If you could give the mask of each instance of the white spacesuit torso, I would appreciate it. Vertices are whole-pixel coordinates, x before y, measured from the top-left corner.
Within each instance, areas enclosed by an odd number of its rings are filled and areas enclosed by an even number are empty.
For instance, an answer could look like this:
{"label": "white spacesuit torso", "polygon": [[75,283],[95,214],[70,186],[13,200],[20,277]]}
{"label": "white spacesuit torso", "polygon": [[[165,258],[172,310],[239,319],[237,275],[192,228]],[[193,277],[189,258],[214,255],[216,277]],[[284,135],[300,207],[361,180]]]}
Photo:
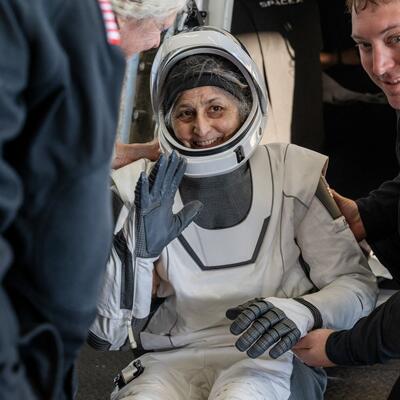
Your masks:
{"label": "white spacesuit torso", "polygon": [[[372,275],[365,267],[363,256],[342,216],[335,220],[315,195],[319,180],[327,161],[326,157],[309,150],[286,144],[272,144],[265,146],[259,146],[249,161],[252,181],[252,202],[248,213],[240,223],[224,229],[205,229],[193,222],[165,248],[156,264],[156,270],[161,280],[156,296],[166,299],[157,309],[140,335],[141,344],[145,350],[177,350],[169,356],[169,352],[151,353],[140,358],[148,366],[177,362],[177,368],[189,369],[200,354],[215,367],[223,355],[231,357],[234,363],[249,363],[266,376],[255,381],[255,386],[272,379],[268,384],[279,388],[279,399],[289,397],[292,366],[292,355],[289,351],[277,360],[271,360],[266,353],[257,360],[250,361],[245,354],[239,353],[234,346],[236,339],[229,331],[230,322],[225,316],[226,310],[256,297],[265,298],[282,309],[296,324],[303,335],[313,327],[314,321],[309,309],[290,299],[300,297],[317,307],[321,314],[323,326],[339,329],[348,328],[374,307],[376,289]],[[111,343],[114,348],[121,346],[127,337],[127,328],[132,318],[143,318],[149,313],[152,287],[153,260],[134,260],[134,290],[131,310],[123,309],[120,300],[125,286],[121,260],[113,247],[102,296],[98,307],[99,315],[91,329],[99,337]],[[134,219],[133,208],[135,183],[141,170],[150,168],[146,162],[140,161],[115,172],[113,178],[115,189],[125,204],[116,227],[116,232],[123,230],[130,253],[134,254]],[[182,208],[181,196],[177,192],[174,205],[174,213]],[[274,374],[279,377],[279,383],[273,383]],[[128,390],[139,390],[137,385]],[[174,378],[164,376],[169,381]]]}
{"label": "white spacesuit torso", "polygon": [[[162,253],[156,269],[161,281],[157,295],[166,299],[152,316],[146,328],[140,335],[143,347],[148,350],[165,349],[183,346],[211,346],[232,345],[236,339],[229,331],[229,322],[225,317],[226,310],[255,297],[288,299],[300,296],[317,307],[321,314],[324,326],[339,329],[350,327],[374,307],[376,289],[372,275],[365,267],[365,260],[343,217],[334,220],[315,195],[320,175],[326,164],[326,157],[309,150],[286,144],[273,144],[259,147],[250,160],[253,192],[251,207],[245,219],[237,225],[223,229],[204,229],[193,223],[186,228],[181,236],[171,242]],[[144,318],[149,314],[151,299],[153,260],[136,260],[133,270],[134,290],[131,309],[121,304],[127,285],[121,261],[114,245],[108,266],[104,285],[98,307],[99,317],[92,329],[96,331],[96,335],[110,343],[113,350],[122,346],[128,336],[127,329],[132,318]],[[134,187],[141,170],[151,168],[147,162],[139,161],[113,173],[115,189],[125,205],[116,226],[115,232],[123,231],[130,253],[134,254],[134,217],[132,205],[134,200]],[[181,209],[180,196],[177,192],[173,211]],[[312,321],[303,322],[302,333],[312,328]],[[293,316],[297,324],[301,326],[301,318]]]}
{"label": "white spacesuit torso", "polygon": [[[226,310],[255,297],[277,297],[290,298],[299,296],[310,291],[314,287],[303,270],[299,261],[299,248],[295,241],[295,228],[300,223],[315,192],[320,175],[327,159],[319,154],[304,150],[295,154],[297,158],[303,157],[304,171],[297,171],[295,178],[290,167],[294,155],[291,151],[287,152],[287,145],[260,146],[250,160],[253,193],[251,208],[243,221],[235,226],[223,229],[203,229],[194,222],[188,226],[180,237],[170,243],[161,255],[161,262],[156,269],[161,278],[159,296],[173,292],[160,307],[152,318],[146,330],[141,334],[142,344],[147,349],[157,349],[186,345],[233,345],[235,338],[228,330],[229,322],[225,316]],[[178,193],[174,207],[175,213],[183,206]]]}
{"label": "white spacesuit torso", "polygon": [[[104,350],[116,350],[128,345],[137,350],[139,357],[120,373],[111,400],[157,399],[170,400],[265,400],[322,399],[326,378],[323,371],[309,368],[296,360],[290,350],[300,338],[315,327],[348,328],[373,309],[376,297],[375,280],[355,239],[332,199],[323,180],[327,157],[295,145],[281,144],[258,145],[268,116],[267,93],[262,75],[242,45],[231,35],[214,27],[200,27],[171,36],[163,42],[153,62],[150,86],[152,104],[157,125],[157,135],[163,154],[155,166],[147,160],[139,160],[112,173],[116,222],[113,245],[98,306],[98,315],[90,330],[88,341],[93,347]],[[231,319],[240,314],[232,324],[226,317],[226,311]]]}

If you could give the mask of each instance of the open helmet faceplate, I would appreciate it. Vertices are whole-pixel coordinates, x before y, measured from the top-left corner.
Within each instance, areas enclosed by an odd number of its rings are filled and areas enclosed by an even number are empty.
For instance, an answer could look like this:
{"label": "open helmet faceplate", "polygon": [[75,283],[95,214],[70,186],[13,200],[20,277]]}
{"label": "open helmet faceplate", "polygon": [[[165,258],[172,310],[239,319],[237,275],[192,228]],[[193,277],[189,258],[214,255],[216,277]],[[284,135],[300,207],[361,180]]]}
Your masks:
{"label": "open helmet faceplate", "polygon": [[[242,45],[229,33],[217,28],[204,26],[180,33],[165,40],[160,47],[154,60],[151,73],[151,101],[157,125],[157,133],[162,151],[168,154],[175,150],[187,159],[187,166],[186,175],[192,177],[202,177],[218,175],[230,172],[247,161],[255,150],[261,139],[267,115],[267,101],[264,81],[256,65]],[[212,54],[225,58],[236,66],[243,75],[250,89],[252,98],[251,112],[236,133],[227,141],[215,147],[206,149],[194,149],[188,148],[179,143],[166,126],[163,103],[165,99],[165,83],[169,73],[176,63],[182,59],[197,54]]]}

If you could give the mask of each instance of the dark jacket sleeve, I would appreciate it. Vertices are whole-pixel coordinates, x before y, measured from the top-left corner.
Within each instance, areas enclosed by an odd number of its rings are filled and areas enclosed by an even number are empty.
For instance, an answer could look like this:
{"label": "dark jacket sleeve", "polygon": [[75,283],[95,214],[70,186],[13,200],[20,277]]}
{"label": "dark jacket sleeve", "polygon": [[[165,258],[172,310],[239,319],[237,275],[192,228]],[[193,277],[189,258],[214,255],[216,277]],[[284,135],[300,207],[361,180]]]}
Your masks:
{"label": "dark jacket sleeve", "polygon": [[[382,184],[378,189],[371,192],[367,197],[361,198],[356,201],[358,206],[361,217],[366,230],[368,242],[372,242],[376,240],[380,240],[398,233],[399,221],[400,178],[400,174],[393,179]],[[399,164],[400,162],[400,141],[399,112],[397,112],[397,130],[396,153]]]}
{"label": "dark jacket sleeve", "polygon": [[[1,1],[0,6],[0,59],[0,154],[4,154],[4,147],[7,142],[16,138],[24,125],[26,113],[26,106],[23,95],[24,90],[26,89],[29,69],[29,53],[25,34],[18,24],[18,16],[11,2]],[[3,234],[13,220],[22,200],[22,185],[20,179],[8,161],[2,155],[0,162],[0,278],[10,263],[12,255],[10,247],[3,238]]]}
{"label": "dark jacket sleeve", "polygon": [[400,340],[398,335],[400,323],[400,291],[389,299],[388,301],[377,308],[368,316],[360,320],[352,329],[333,333],[329,337],[326,346],[326,352],[329,359],[336,364],[341,365],[353,365],[381,363],[393,358],[400,358]]}
{"label": "dark jacket sleeve", "polygon": [[385,238],[397,232],[398,231],[399,215],[398,211],[399,207],[400,191],[400,174],[393,179],[393,180],[385,182],[376,190],[372,191],[368,197],[357,199],[357,203],[362,220],[367,233],[368,242]]}
{"label": "dark jacket sleeve", "polygon": [[[399,221],[400,179],[400,174],[392,180],[385,182],[376,190],[370,193],[368,197],[362,198],[357,200],[358,207],[367,235],[367,240],[373,251],[383,265],[388,268],[394,278],[400,282],[400,248]],[[397,113],[397,129],[396,152],[399,163],[400,161],[399,112]]]}

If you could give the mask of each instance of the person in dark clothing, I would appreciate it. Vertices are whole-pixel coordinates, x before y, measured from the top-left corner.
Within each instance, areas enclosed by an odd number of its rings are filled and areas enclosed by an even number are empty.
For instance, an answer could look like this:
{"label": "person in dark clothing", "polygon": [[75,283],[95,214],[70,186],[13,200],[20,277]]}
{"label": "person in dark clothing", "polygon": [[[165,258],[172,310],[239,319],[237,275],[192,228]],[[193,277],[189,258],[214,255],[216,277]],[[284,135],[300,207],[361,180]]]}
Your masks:
{"label": "person in dark clothing", "polygon": [[101,10],[96,0],[87,1],[73,0],[67,2],[58,0],[35,2],[0,0],[0,149],[0,280],[0,399],[69,399],[73,397],[73,364],[95,312],[95,302],[109,248],[111,229],[110,197],[108,187],[109,164],[113,146],[119,94],[125,64],[120,49],[110,44]]}
{"label": "person in dark clothing", "polygon": [[[387,301],[349,330],[335,332],[327,329],[322,329],[312,332],[296,345],[295,354],[307,364],[314,366],[353,365],[381,363],[394,358],[400,358],[400,342],[398,338],[400,322],[400,292],[397,292]],[[399,54],[400,40],[400,4],[393,0],[348,0],[348,6],[352,13],[352,35],[358,46],[362,65],[374,83],[383,90],[391,106],[399,112],[400,108],[400,58]],[[334,198],[358,241],[366,239],[380,261],[390,270],[395,280],[400,281],[400,223],[399,218],[400,196],[400,174],[392,180],[384,183],[367,197],[354,201],[333,192]],[[392,389],[389,399],[400,399],[400,377]],[[400,146],[399,142],[400,128],[398,122],[396,152],[400,162]]]}
{"label": "person in dark clothing", "polygon": [[[121,50],[117,46],[119,37],[140,25],[135,37],[125,37],[124,45],[136,43],[135,51],[142,51],[159,43],[160,30],[164,29],[163,19],[174,15],[183,0],[154,1],[147,0],[108,0],[44,0],[40,1],[0,0],[0,309],[0,396],[1,400],[71,399],[75,396],[74,362],[96,312],[96,302],[111,244],[112,232],[111,199],[109,188],[109,173],[116,126],[118,104],[125,63]],[[119,27],[114,18],[112,5],[127,28]],[[146,9],[156,10],[159,6],[160,15],[156,18],[145,13]],[[151,33],[152,41],[146,41]]]}

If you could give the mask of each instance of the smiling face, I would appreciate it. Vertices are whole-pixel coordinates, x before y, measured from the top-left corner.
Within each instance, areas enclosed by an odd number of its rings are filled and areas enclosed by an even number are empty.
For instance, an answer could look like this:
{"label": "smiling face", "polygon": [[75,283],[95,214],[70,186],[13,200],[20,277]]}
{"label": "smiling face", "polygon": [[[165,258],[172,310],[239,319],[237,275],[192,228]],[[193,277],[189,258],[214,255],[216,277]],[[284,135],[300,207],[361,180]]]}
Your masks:
{"label": "smiling face", "polygon": [[357,14],[353,8],[352,15],[352,36],[356,43],[359,49],[361,62],[363,67],[375,84],[381,88],[387,97],[389,104],[396,109],[400,109],[400,1],[396,0],[388,2],[380,2],[376,5],[370,3],[364,10],[360,10]]}
{"label": "smiling face", "polygon": [[212,148],[225,142],[231,138],[239,128],[241,124],[239,114],[238,100],[232,95],[224,90],[214,86],[205,86],[183,91],[175,104],[172,113],[172,128],[177,139],[186,147],[196,149],[201,149]]}

